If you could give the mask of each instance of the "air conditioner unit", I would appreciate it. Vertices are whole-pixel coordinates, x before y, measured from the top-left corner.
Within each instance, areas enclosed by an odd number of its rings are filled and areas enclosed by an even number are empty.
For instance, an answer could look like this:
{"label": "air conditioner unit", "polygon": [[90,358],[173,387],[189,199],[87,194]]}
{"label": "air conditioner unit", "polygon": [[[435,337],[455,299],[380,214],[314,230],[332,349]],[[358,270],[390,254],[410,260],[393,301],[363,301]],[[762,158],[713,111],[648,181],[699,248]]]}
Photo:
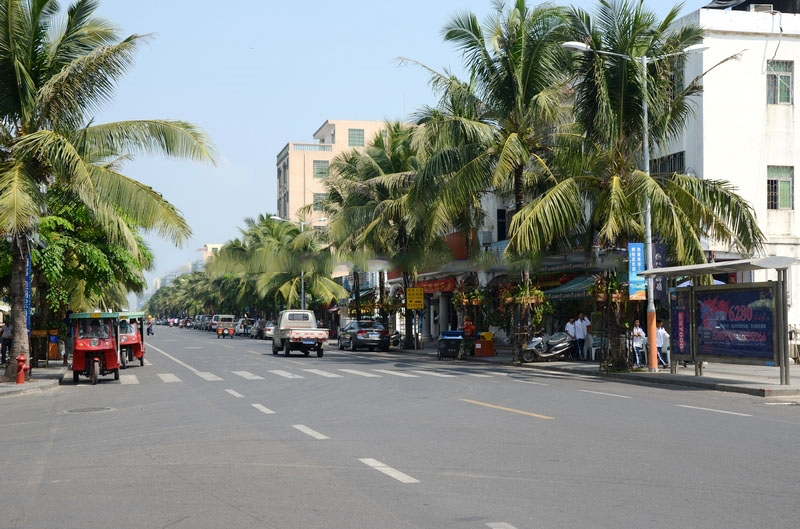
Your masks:
{"label": "air conditioner unit", "polygon": [[773,11],[773,4],[749,4],[749,12],[769,12]]}

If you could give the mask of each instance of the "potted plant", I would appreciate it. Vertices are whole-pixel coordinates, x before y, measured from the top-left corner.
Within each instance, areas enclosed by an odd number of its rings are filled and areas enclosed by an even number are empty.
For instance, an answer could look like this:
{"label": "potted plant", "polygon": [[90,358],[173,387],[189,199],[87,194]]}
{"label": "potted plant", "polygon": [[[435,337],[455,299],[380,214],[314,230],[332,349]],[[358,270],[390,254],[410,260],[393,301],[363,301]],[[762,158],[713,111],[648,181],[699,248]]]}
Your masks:
{"label": "potted plant", "polygon": [[527,282],[519,285],[518,286],[514,294],[514,298],[517,303],[530,305],[543,303],[545,300],[544,293],[536,287]]}
{"label": "potted plant", "polygon": [[467,299],[470,304],[478,306],[483,304],[485,297],[484,293],[480,287],[471,287],[466,290],[465,294]]}

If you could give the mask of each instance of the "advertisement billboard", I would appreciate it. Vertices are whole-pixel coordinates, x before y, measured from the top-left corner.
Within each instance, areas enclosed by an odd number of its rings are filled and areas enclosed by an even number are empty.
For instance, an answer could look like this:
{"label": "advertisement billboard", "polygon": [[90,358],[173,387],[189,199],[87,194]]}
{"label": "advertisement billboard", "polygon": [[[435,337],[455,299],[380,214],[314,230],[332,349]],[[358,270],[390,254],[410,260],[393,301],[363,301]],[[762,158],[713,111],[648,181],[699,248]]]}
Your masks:
{"label": "advertisement billboard", "polygon": [[645,269],[645,264],[644,243],[628,243],[628,249],[629,271],[629,300],[646,300],[646,281],[644,277],[637,275]]}
{"label": "advertisement billboard", "polygon": [[774,286],[766,283],[728,288],[695,289],[697,308],[696,318],[698,341],[698,354],[736,359],[753,359],[769,361],[775,360],[776,350],[774,339]]}
{"label": "advertisement billboard", "polygon": [[691,357],[692,353],[691,347],[690,320],[690,314],[691,292],[687,289],[670,289],[671,328],[671,354]]}

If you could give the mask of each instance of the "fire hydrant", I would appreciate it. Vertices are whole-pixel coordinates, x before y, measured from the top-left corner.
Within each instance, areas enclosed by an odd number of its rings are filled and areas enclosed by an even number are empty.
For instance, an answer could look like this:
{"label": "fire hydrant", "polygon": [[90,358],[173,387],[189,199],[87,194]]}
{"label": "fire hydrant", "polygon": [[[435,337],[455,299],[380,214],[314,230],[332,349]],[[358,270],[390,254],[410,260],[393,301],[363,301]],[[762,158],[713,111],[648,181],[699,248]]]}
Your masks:
{"label": "fire hydrant", "polygon": [[26,357],[24,354],[20,354],[16,359],[18,364],[17,369],[16,384],[24,384],[25,378],[25,373],[30,369],[28,365],[26,365]]}

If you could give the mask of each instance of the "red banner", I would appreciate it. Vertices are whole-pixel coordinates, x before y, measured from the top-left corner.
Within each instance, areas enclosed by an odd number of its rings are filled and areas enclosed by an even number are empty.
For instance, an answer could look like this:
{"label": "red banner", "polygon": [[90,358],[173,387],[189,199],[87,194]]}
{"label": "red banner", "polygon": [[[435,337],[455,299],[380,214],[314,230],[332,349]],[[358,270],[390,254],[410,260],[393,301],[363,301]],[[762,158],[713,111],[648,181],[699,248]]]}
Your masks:
{"label": "red banner", "polygon": [[417,282],[414,286],[423,288],[424,293],[429,294],[440,292],[450,292],[455,290],[455,279],[451,277],[444,279],[434,280]]}

